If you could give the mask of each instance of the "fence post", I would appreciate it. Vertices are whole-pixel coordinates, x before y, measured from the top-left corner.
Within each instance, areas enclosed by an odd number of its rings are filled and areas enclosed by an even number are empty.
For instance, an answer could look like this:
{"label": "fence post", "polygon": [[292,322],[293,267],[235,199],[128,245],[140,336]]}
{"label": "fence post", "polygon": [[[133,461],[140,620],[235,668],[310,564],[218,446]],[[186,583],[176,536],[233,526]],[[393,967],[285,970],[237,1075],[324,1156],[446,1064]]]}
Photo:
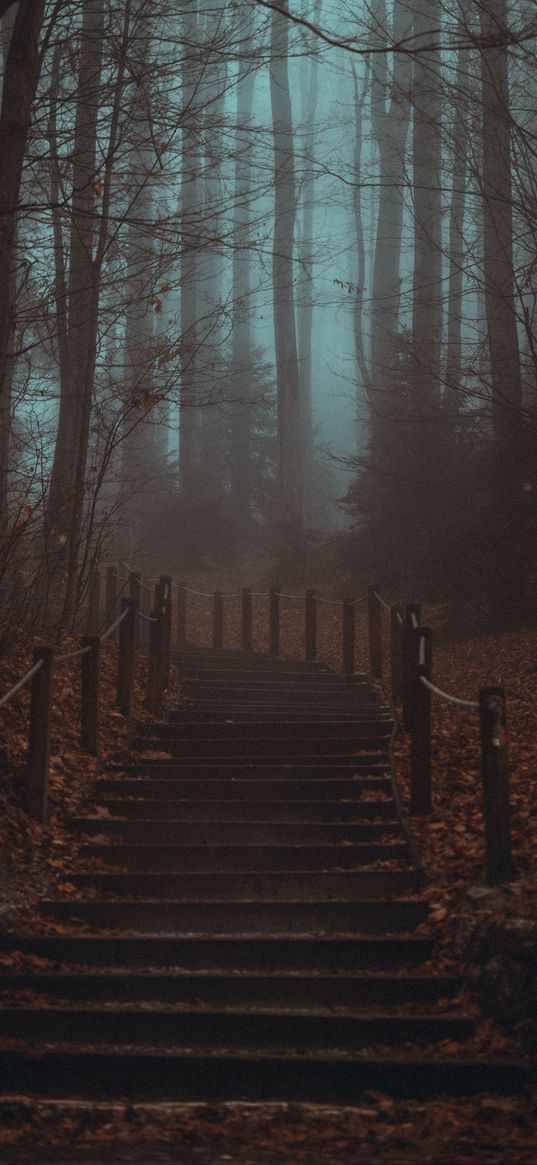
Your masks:
{"label": "fence post", "polygon": [[345,674],[350,676],[354,674],[355,638],[355,601],[351,598],[344,598],[342,612],[342,640],[343,670]]}
{"label": "fence post", "polygon": [[278,657],[280,652],[280,603],[279,594],[276,589],[270,589],[269,594],[269,654],[273,657]]}
{"label": "fence post", "polygon": [[[117,567],[112,566],[107,569],[106,575],[105,594],[105,605],[106,619],[107,623],[112,621],[115,615],[118,590],[118,572]],[[113,632],[111,637],[112,641],[117,641],[118,634],[117,630]]]}
{"label": "fence post", "polygon": [[162,704],[162,680],[163,676],[162,657],[164,621],[164,612],[160,609],[155,609],[149,614],[152,621],[149,625],[148,679],[148,690],[147,707],[155,716],[161,712]]}
{"label": "fence post", "polygon": [[224,597],[222,592],[215,592],[213,600],[213,650],[216,652],[223,652],[223,636],[224,614]]}
{"label": "fence post", "polygon": [[252,593],[250,588],[242,588],[242,595],[241,622],[241,638],[243,655],[246,657],[252,653]]}
{"label": "fence post", "polygon": [[184,583],[179,582],[177,589],[177,639],[176,648],[178,653],[183,653],[186,648],[187,624],[187,592]]}
{"label": "fence post", "polygon": [[390,639],[391,692],[392,703],[396,702],[401,698],[402,684],[402,643],[404,611],[402,606],[397,604],[391,606]]}
{"label": "fence post", "polygon": [[370,674],[373,679],[382,680],[382,640],[381,607],[377,594],[380,589],[376,586],[368,586],[368,620],[369,642]]}
{"label": "fence post", "polygon": [[[147,617],[151,608],[150,589],[145,579],[141,574],[140,579],[139,604],[138,609],[140,613]],[[137,634],[136,643],[147,650],[149,639],[149,634],[148,625],[145,619],[141,620],[137,620]]]}
{"label": "fence post", "polygon": [[307,662],[315,662],[317,655],[317,607],[316,592],[308,589],[305,593],[305,658]]}
{"label": "fence post", "polygon": [[495,885],[511,880],[514,871],[512,858],[507,737],[506,732],[506,710],[505,689],[500,686],[481,688],[479,696],[482,761],[482,774],[484,802],[486,876],[488,884]]}
{"label": "fence post", "polygon": [[[142,577],[140,572],[129,572],[129,597],[136,605],[136,610],[139,611],[142,607]],[[134,628],[135,647],[138,647],[140,640],[140,621],[136,618]]]}
{"label": "fence post", "polygon": [[43,824],[48,821],[48,792],[50,749],[50,721],[52,698],[52,683],[54,667],[54,649],[49,647],[36,647],[33,654],[34,665],[42,659],[42,665],[32,680],[28,754],[27,763],[27,795],[26,800],[28,812],[31,817]]}
{"label": "fence post", "polygon": [[406,604],[402,640],[402,690],[401,694],[403,709],[403,724],[406,731],[411,731],[411,713],[412,681],[414,669],[418,664],[417,652],[418,648],[418,641],[414,633],[414,616],[419,627],[421,616],[421,607],[416,604]]}
{"label": "fence post", "polygon": [[87,629],[88,635],[93,635],[97,633],[99,627],[100,617],[100,600],[101,576],[98,571],[90,570],[88,585],[88,614]]}
{"label": "fence post", "polygon": [[137,603],[131,599],[123,599],[121,603],[121,614],[126,608],[129,612],[120,624],[119,631],[118,665],[117,680],[117,704],[122,714],[128,717],[131,712],[134,684],[136,641]]}
{"label": "fence post", "polygon": [[98,754],[100,718],[100,652],[101,642],[98,636],[87,636],[82,639],[82,646],[91,648],[82,658],[80,736],[80,746],[87,752],[94,755]]}
{"label": "fence post", "polygon": [[162,631],[162,655],[161,659],[162,669],[162,686],[164,691],[169,687],[170,677],[171,653],[172,605],[172,581],[171,576],[161,576],[160,580],[162,600],[161,601],[161,606],[163,618]]}
{"label": "fence post", "polygon": [[413,672],[411,694],[411,796],[410,813],[418,815],[430,814],[432,808],[431,769],[431,692],[421,681],[422,677],[431,683],[432,677],[432,631],[428,628],[414,629],[413,634],[417,642],[416,651],[418,662]]}

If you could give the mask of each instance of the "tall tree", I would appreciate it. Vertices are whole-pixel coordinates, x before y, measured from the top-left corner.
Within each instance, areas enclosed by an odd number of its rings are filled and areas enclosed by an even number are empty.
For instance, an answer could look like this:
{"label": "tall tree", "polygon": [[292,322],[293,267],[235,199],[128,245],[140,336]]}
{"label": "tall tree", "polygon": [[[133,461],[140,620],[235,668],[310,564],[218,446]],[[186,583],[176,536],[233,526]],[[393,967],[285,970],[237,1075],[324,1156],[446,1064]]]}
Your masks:
{"label": "tall tree", "polygon": [[412,346],[414,393],[420,406],[427,410],[438,401],[440,393],[440,372],[443,310],[442,259],[441,93],[440,74],[440,51],[432,46],[438,43],[441,20],[441,0],[420,0],[414,7],[413,41],[419,50],[414,60],[413,105],[413,145],[412,149],[414,244]]}
{"label": "tall tree", "polygon": [[[0,155],[2,162],[0,173],[0,409],[5,413],[0,426],[5,431],[9,423],[9,402],[3,399],[6,377],[9,372],[9,343],[12,306],[11,295],[13,288],[12,267],[17,225],[17,213],[26,147],[31,121],[32,109],[39,79],[41,62],[39,41],[44,18],[45,0],[20,0],[5,61],[0,116]],[[5,492],[7,479],[4,468],[0,474],[0,488]],[[0,512],[5,511],[6,500],[4,496],[0,501]],[[13,6],[9,3],[3,3],[1,15]],[[3,454],[6,455],[6,445],[3,441]]]}
{"label": "tall tree", "polygon": [[[399,327],[401,276],[401,253],[406,179],[405,174],[405,152],[412,105],[412,59],[410,54],[395,54],[390,71],[387,53],[380,50],[372,55],[371,109],[373,130],[377,144],[379,159],[378,181],[379,197],[372,288],[371,335],[371,384],[374,391],[389,385],[395,357],[396,339]],[[406,0],[394,0],[392,23],[390,28],[385,0],[374,0],[371,7],[372,25],[375,30],[374,47],[385,48],[391,39],[395,43],[407,43],[412,31],[412,15]],[[382,429],[382,396],[375,397],[371,422],[373,434],[377,421]]]}
{"label": "tall tree", "polygon": [[303,514],[303,445],[301,425],[300,394],[294,287],[294,234],[297,208],[292,111],[288,69],[289,23],[287,18],[288,0],[283,0],[279,10],[274,9],[271,18],[270,85],[274,148],[274,225],[272,273],[277,386],[278,476],[282,521],[292,525],[302,522]]}
{"label": "tall tree", "polygon": [[253,160],[250,134],[255,80],[252,37],[254,25],[251,9],[245,5],[240,27],[241,45],[236,86],[236,123],[234,147],[234,196],[233,219],[231,375],[233,390],[238,399],[231,412],[231,473],[230,480],[232,519],[237,529],[247,529],[251,517],[250,474],[252,410],[248,404],[253,358],[250,292],[251,294],[251,240]]}

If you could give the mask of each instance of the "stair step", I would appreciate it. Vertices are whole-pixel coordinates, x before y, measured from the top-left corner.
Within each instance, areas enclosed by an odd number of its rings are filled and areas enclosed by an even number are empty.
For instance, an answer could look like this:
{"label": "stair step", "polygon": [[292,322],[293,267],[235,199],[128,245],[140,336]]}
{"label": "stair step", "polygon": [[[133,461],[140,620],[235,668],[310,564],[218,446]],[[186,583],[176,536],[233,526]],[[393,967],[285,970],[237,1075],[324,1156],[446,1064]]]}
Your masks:
{"label": "stair step", "polygon": [[177,1044],[268,1047],[274,1049],[298,1046],[347,1050],[379,1044],[392,1046],[410,1041],[427,1043],[468,1039],[474,1029],[474,1020],[465,1016],[437,1015],[357,1014],[349,1010],[341,1015],[330,1012],[294,1012],[281,1009],[191,1007],[187,1004],[163,1007],[159,1004],[142,1008],[127,1004],[106,1006],[64,1007],[54,1003],[45,1007],[21,1005],[3,1006],[0,1002],[0,1038],[113,1044],[127,1040],[129,1044],[147,1043],[151,1046]]}
{"label": "stair step", "polygon": [[131,1002],[147,1000],[155,1001],[237,1005],[260,1004],[286,1007],[303,1006],[322,1008],[361,1007],[372,1004],[384,1007],[419,1000],[423,1005],[452,999],[461,988],[461,980],[455,976],[437,975],[326,975],[306,971],[268,974],[262,972],[236,971],[232,974],[216,969],[210,972],[163,972],[152,969],[143,974],[130,969],[121,971],[34,973],[0,974],[0,992],[31,991],[37,995],[69,1000]]}
{"label": "stair step", "polygon": [[136,871],[171,871],[210,872],[236,870],[246,870],[268,872],[272,870],[317,870],[352,868],[378,861],[392,861],[401,864],[409,859],[408,843],[397,841],[388,844],[370,843],[345,846],[272,846],[254,845],[236,846],[154,845],[82,844],[78,851],[82,867],[86,861],[96,858],[115,866]]}
{"label": "stair step", "polygon": [[184,822],[164,820],[142,821],[104,817],[74,817],[69,820],[70,829],[78,834],[123,837],[126,841],[158,844],[195,845],[229,845],[234,846],[262,844],[270,846],[277,842],[283,845],[325,845],[344,846],[374,840],[384,841],[400,835],[400,825],[394,821],[329,824],[307,824],[252,822]]}
{"label": "stair step", "polygon": [[357,705],[353,702],[332,701],[315,704],[285,703],[261,702],[247,707],[231,699],[223,698],[217,702],[205,700],[183,706],[170,712],[167,719],[171,723],[220,723],[229,719],[246,724],[253,721],[273,723],[276,719],[280,722],[306,723],[320,720],[327,722],[352,720],[359,723],[375,718],[379,715],[389,719],[390,711],[387,707],[382,711],[375,705]]}
{"label": "stair step", "polygon": [[366,736],[355,731],[349,736],[317,737],[310,735],[290,739],[280,738],[240,736],[227,738],[193,736],[164,738],[147,736],[133,738],[131,746],[133,750],[141,752],[145,751],[168,752],[185,760],[195,756],[199,759],[219,759],[225,757],[229,759],[240,756],[244,759],[259,757],[281,757],[291,763],[294,758],[303,761],[311,756],[318,760],[326,758],[334,764],[340,755],[364,752],[379,760],[379,753],[386,754],[391,736],[391,731],[381,735]]}
{"label": "stair step", "polygon": [[[296,743],[313,739],[317,741],[362,738],[390,736],[393,729],[393,720],[390,716],[365,719],[356,718],[352,721],[332,719],[325,722],[322,717],[317,716],[308,721],[304,718],[290,723],[281,722],[279,718],[266,721],[229,722],[225,721],[213,723],[207,719],[204,723],[203,739],[216,741],[261,739],[265,741],[291,740],[294,748]],[[147,723],[137,723],[134,728],[139,737],[153,737],[176,741],[199,740],[199,734],[195,726],[188,722],[184,724],[178,722],[154,721]]]}
{"label": "stair step", "polygon": [[196,936],[177,929],[165,936],[154,932],[144,935],[79,934],[45,935],[0,935],[0,953],[4,956],[17,952],[25,956],[36,957],[64,965],[119,967],[178,967],[191,970],[226,969],[234,972],[238,970],[333,973],[420,965],[431,960],[434,944],[430,936],[401,935],[389,936],[377,933],[367,936],[351,936],[334,933],[329,937],[298,937],[290,933],[282,937],[239,935],[232,937]]}
{"label": "stair step", "polygon": [[380,776],[389,774],[390,766],[387,761],[376,754],[372,756],[341,756],[334,763],[331,758],[320,759],[316,757],[288,762],[284,759],[276,763],[263,762],[256,758],[248,759],[241,756],[232,761],[186,759],[156,758],[124,762],[108,762],[102,768],[108,773],[148,776],[153,775],[164,778],[199,779],[204,777],[230,780],[243,779],[263,780],[292,778],[341,779],[357,779],[362,776]]}
{"label": "stair step", "polygon": [[149,900],[155,898],[213,901],[225,892],[227,902],[242,901],[309,901],[313,898],[325,902],[340,900],[359,901],[361,897],[374,898],[400,894],[416,889],[416,873],[409,869],[393,869],[339,873],[319,872],[236,872],[222,871],[214,873],[67,873],[64,878],[82,892],[89,887],[119,896],[139,896]]}
{"label": "stair step", "polygon": [[206,901],[163,900],[159,901],[137,900],[44,900],[40,906],[45,915],[63,922],[74,920],[99,929],[129,930],[139,933],[159,931],[170,934],[182,930],[188,933],[234,935],[247,933],[281,935],[293,933],[297,935],[383,933],[413,931],[426,917],[429,909],[421,899],[402,899],[353,901],[347,900],[236,901],[221,899]]}
{"label": "stair step", "polygon": [[273,1055],[250,1049],[228,1051],[217,1049],[168,1049],[149,1054],[144,1050],[123,1051],[88,1048],[56,1051],[45,1044],[33,1044],[31,1058],[14,1051],[0,1052],[3,1092],[61,1097],[72,1095],[75,1082],[77,1096],[117,1096],[119,1081],[122,1094],[189,1099],[235,1099],[239,1098],[308,1100],[321,1102],[340,1101],[354,1102],[360,1093],[378,1091],[400,1097],[426,1097],[446,1093],[466,1095],[488,1092],[507,1095],[521,1091],[527,1083],[528,1071],[522,1064],[510,1060],[453,1057],[442,1059],[431,1054],[420,1057],[411,1053],[398,1057],[321,1052],[314,1056],[309,1048],[304,1054],[283,1050]]}
{"label": "stair step", "polygon": [[389,794],[391,790],[391,779],[386,776],[362,777],[346,780],[329,778],[315,779],[297,779],[290,777],[263,780],[232,778],[204,779],[190,780],[171,776],[163,780],[156,778],[99,778],[95,784],[96,795],[103,804],[108,804],[107,796],[120,794],[126,797],[157,798],[182,801],[187,799],[224,801],[224,793],[234,800],[264,799],[268,801],[297,800],[329,802],[359,800],[365,792],[375,791],[382,794]]}
{"label": "stair step", "polygon": [[367,800],[354,802],[304,801],[248,801],[244,799],[218,801],[214,799],[206,801],[197,800],[131,799],[109,799],[101,804],[112,816],[145,821],[165,819],[169,821],[190,822],[252,822],[321,823],[354,822],[358,820],[393,819],[397,816],[395,802],[391,796],[383,800]]}

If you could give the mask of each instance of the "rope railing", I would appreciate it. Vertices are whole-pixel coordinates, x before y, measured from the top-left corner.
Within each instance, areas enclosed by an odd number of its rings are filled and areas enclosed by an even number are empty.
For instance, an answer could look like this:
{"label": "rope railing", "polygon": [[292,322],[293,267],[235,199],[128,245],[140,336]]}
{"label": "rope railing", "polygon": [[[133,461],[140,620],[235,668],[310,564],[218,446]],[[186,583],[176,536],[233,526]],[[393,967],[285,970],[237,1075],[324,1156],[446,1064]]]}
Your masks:
{"label": "rope railing", "polygon": [[381,595],[380,595],[376,589],[374,592],[374,596],[384,610],[391,614],[392,605],[385,601]]}
{"label": "rope railing", "polygon": [[43,665],[43,660],[41,659],[6,693],[0,699],[0,708],[6,705],[37,673]]}
{"label": "rope railing", "polygon": [[62,663],[79,658],[87,654],[93,649],[89,645],[79,649],[77,649],[55,656],[55,663]]}
{"label": "rope railing", "polygon": [[107,640],[121,624],[127,616],[129,612],[129,607],[126,606],[120,614],[114,621],[99,637],[100,641],[103,642]]}
{"label": "rope railing", "polygon": [[153,616],[149,616],[139,610],[137,613],[137,617],[141,620],[149,624],[153,624],[157,622],[157,619]]}
{"label": "rope railing", "polygon": [[420,676],[420,682],[431,692],[450,704],[461,707],[471,709],[479,709],[479,701],[472,701],[458,697],[446,692],[438,687],[428,680],[424,676]]}

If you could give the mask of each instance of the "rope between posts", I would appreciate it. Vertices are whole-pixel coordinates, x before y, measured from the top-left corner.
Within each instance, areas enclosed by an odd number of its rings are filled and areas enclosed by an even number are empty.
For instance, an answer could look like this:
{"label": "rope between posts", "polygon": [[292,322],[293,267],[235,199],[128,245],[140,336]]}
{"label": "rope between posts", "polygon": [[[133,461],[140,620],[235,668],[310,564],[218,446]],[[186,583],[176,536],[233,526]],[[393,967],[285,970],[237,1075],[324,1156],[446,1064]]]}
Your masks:
{"label": "rope between posts", "polygon": [[416,615],[414,611],[411,614],[411,619],[412,627],[416,630],[419,626],[418,620]]}
{"label": "rope between posts", "polygon": [[368,601],[368,596],[366,595],[354,600],[353,601],[351,605],[354,606],[360,605]]}
{"label": "rope between posts", "polygon": [[331,605],[341,607],[343,602],[340,600],[334,600],[326,598],[320,596],[316,598],[318,603],[322,603],[326,605]]}
{"label": "rope between posts", "polygon": [[110,636],[127,615],[131,608],[127,606],[116,619],[99,637],[102,642],[109,638]]}
{"label": "rope between posts", "polygon": [[85,655],[93,649],[88,644],[86,647],[62,654],[55,657],[55,662],[59,663],[74,659]]}
{"label": "rope between posts", "polygon": [[383,608],[387,611],[391,613],[391,607],[382,597],[376,590],[373,594]]}
{"label": "rope between posts", "polygon": [[186,593],[197,597],[201,597],[207,599],[213,599],[214,595],[202,592],[198,592],[192,589],[188,588],[184,588]]}
{"label": "rope between posts", "polygon": [[269,592],[251,592],[251,597],[254,598],[261,599],[265,599],[269,597]]}
{"label": "rope between posts", "polygon": [[43,665],[44,660],[40,659],[4,696],[0,700],[0,708],[7,704],[20,689],[34,677]]}
{"label": "rope between posts", "polygon": [[138,618],[139,618],[148,623],[154,623],[158,621],[155,617],[149,616],[142,612],[138,610]]}
{"label": "rope between posts", "polygon": [[478,709],[480,704],[476,701],[469,701],[454,696],[442,690],[430,682],[425,676],[421,676],[420,681],[426,688],[447,702],[457,706],[474,709]]}
{"label": "rope between posts", "polygon": [[275,592],[276,597],[287,600],[292,601],[296,601],[303,602],[303,595],[293,595],[279,592]]}

